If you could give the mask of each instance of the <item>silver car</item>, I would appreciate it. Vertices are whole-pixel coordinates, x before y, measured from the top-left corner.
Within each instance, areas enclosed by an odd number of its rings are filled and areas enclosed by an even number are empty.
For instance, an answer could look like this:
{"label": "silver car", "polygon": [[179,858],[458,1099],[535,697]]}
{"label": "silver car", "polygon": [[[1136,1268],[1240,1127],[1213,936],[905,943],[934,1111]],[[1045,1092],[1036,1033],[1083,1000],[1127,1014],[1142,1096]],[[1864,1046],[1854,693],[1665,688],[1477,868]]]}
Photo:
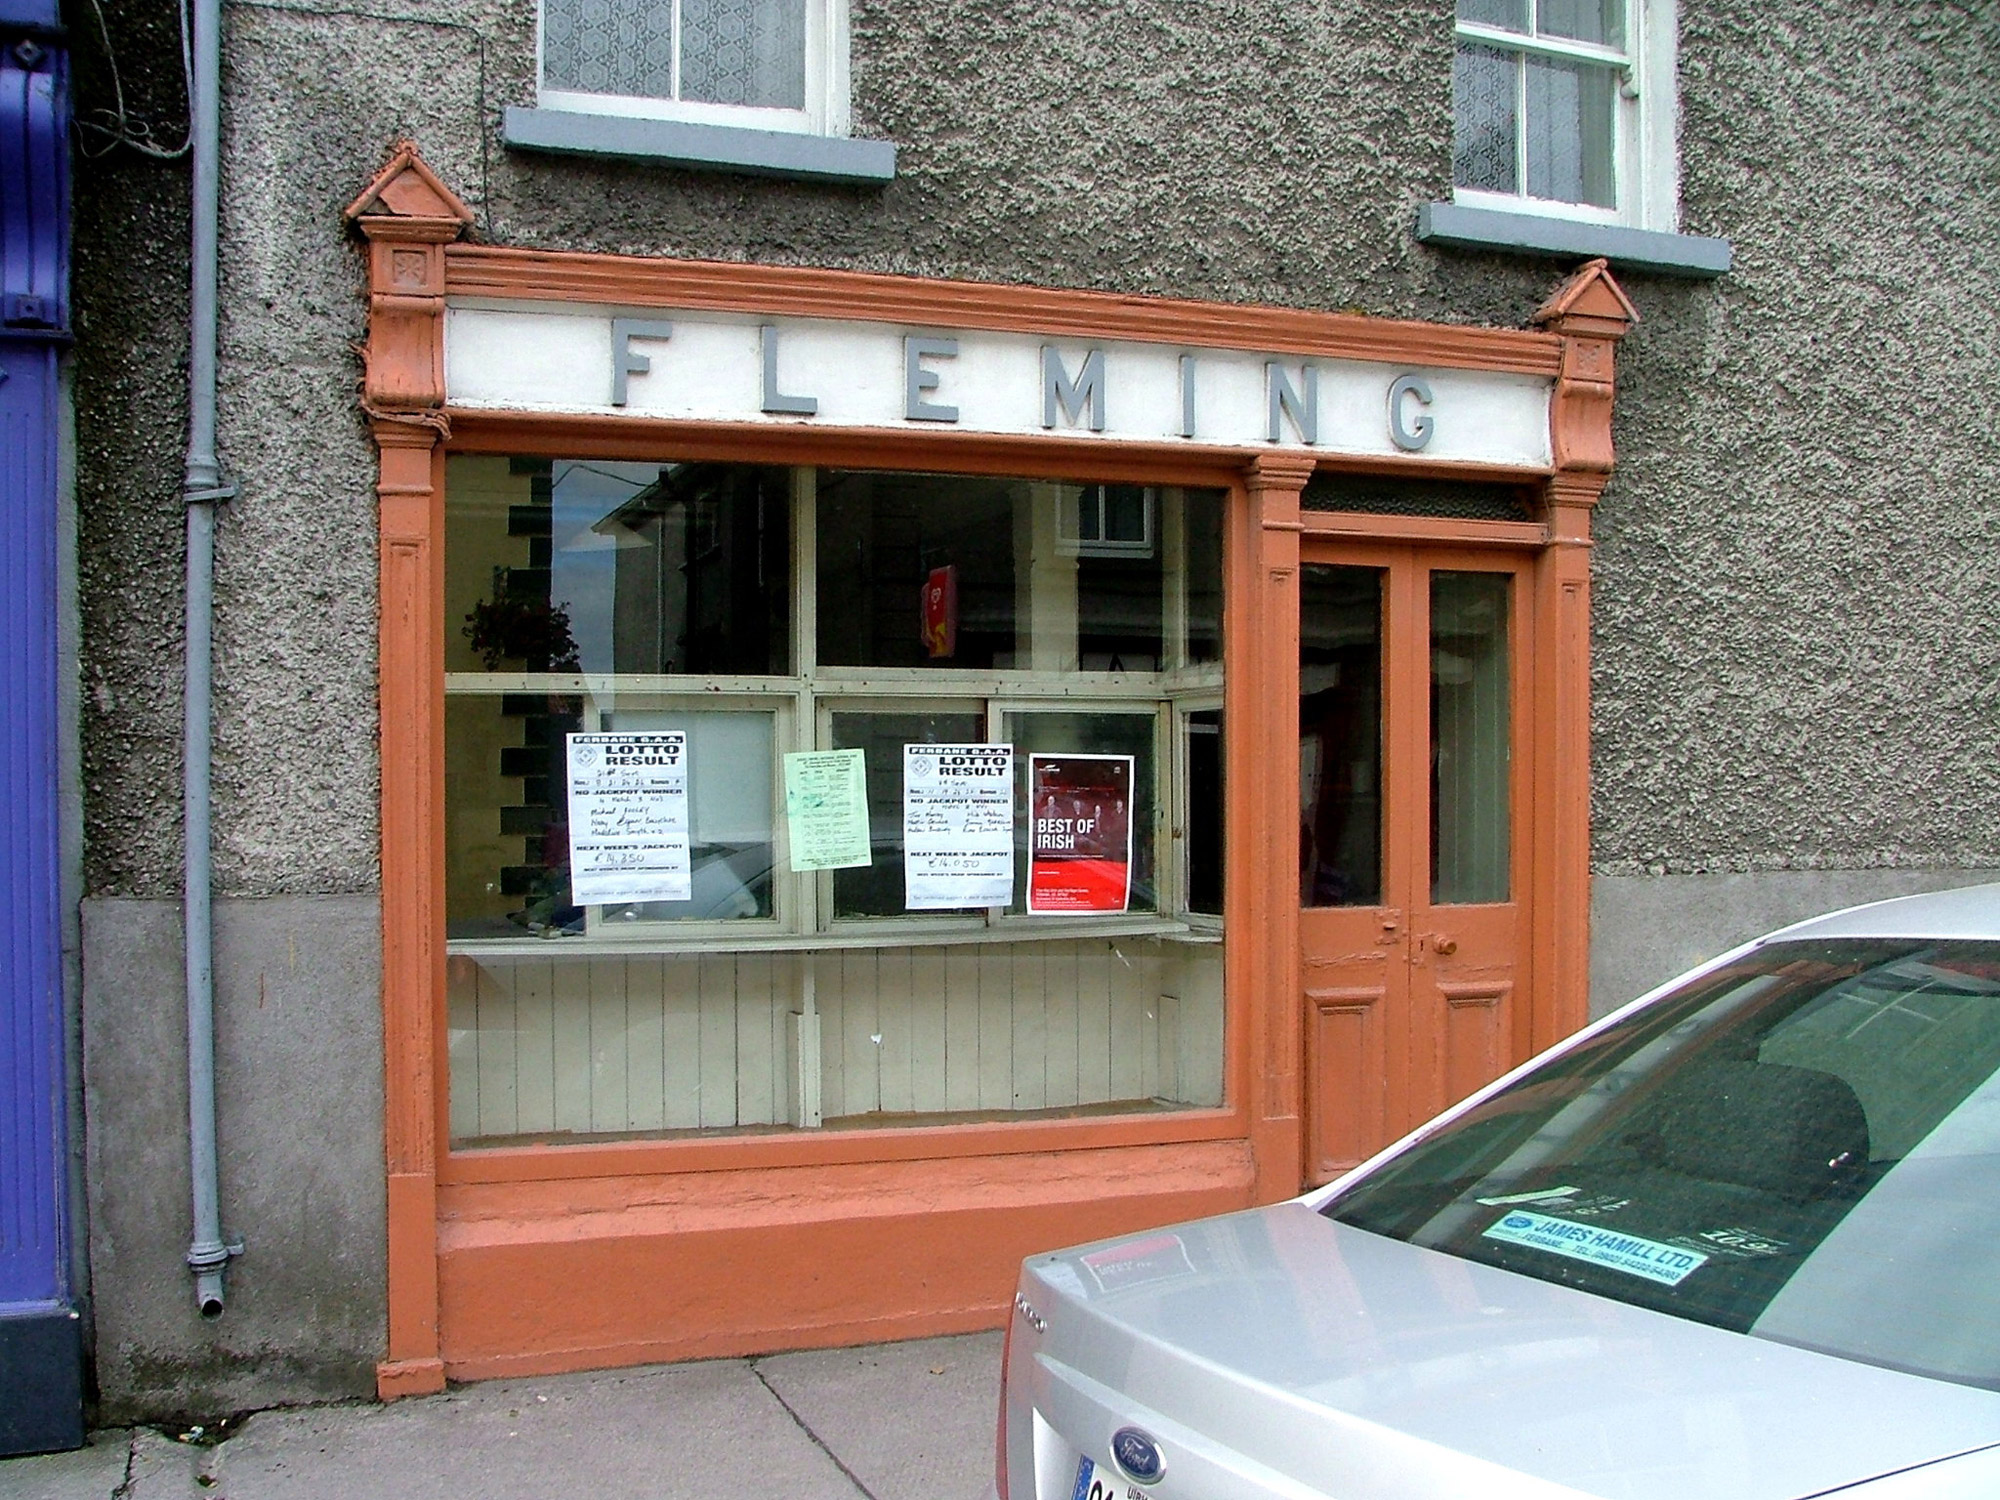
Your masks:
{"label": "silver car", "polygon": [[1724,956],[1567,1040],[1325,1189],[1270,1207],[1028,1260],[1008,1332],[997,1468],[999,1500],[1347,1500],[1593,1496],[1632,1500],[1788,1500],[1836,1493],[1848,1500],[2000,1498],[2000,885],[1888,902],[1799,924]]}

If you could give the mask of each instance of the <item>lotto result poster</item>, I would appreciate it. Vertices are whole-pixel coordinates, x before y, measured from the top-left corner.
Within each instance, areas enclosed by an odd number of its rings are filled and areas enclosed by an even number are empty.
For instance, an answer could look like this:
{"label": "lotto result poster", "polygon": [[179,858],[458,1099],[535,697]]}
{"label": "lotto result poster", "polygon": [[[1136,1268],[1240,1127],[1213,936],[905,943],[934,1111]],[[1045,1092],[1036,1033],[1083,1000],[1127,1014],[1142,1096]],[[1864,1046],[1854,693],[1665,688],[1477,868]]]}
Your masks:
{"label": "lotto result poster", "polygon": [[1013,810],[1013,749],[1007,744],[906,745],[904,751],[904,838],[905,908],[911,911],[1004,906],[1011,900],[1014,874]]}
{"label": "lotto result poster", "polygon": [[692,898],[688,803],[688,736],[684,730],[628,733],[573,733],[566,736],[572,899],[579,905],[640,901],[684,901]]}

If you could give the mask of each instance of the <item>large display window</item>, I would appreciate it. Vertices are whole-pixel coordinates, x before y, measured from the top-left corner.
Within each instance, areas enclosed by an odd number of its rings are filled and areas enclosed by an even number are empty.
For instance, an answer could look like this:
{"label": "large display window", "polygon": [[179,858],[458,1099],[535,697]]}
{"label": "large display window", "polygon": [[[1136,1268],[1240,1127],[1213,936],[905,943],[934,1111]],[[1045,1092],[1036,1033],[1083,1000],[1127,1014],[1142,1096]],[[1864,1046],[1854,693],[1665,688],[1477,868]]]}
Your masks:
{"label": "large display window", "polygon": [[459,455],[448,458],[445,507],[446,903],[451,1138],[459,1147],[1177,1110],[1223,1102],[1222,492],[1171,487],[722,464]]}

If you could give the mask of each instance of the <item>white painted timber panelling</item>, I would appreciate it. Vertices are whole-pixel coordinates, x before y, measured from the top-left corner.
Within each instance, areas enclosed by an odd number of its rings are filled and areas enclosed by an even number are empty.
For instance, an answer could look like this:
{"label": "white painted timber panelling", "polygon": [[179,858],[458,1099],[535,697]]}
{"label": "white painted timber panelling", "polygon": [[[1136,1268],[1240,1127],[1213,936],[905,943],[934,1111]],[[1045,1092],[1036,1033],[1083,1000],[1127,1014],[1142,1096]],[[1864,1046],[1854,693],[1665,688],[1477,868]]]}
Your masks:
{"label": "white painted timber panelling", "polygon": [[[1549,380],[1520,375],[1269,355],[1255,350],[1196,349],[1132,342],[1094,341],[816,319],[777,319],[777,395],[815,399],[819,410],[812,416],[765,413],[763,339],[759,319],[661,309],[648,319],[672,325],[670,337],[629,336],[626,347],[649,367],[628,374],[626,404],[612,405],[615,347],[612,310],[452,304],[446,321],[446,379],[449,404],[474,409],[590,413],[704,422],[761,423],[1026,435],[1046,432],[1042,346],[1055,348],[1066,379],[1081,379],[1091,350],[1103,355],[1103,429],[1091,431],[1087,409],[1075,420],[1057,408],[1054,431],[1079,442],[1191,440],[1209,444],[1543,468],[1550,464]],[[906,337],[956,339],[958,354],[919,362],[938,382],[918,396],[927,405],[957,409],[953,421],[910,418]],[[1405,396],[1405,425],[1426,414],[1436,425],[1420,454],[1403,452],[1391,440],[1389,387],[1404,374],[1420,376],[1432,393],[1428,408]],[[1308,444],[1289,415],[1270,438],[1272,362],[1303,400],[1309,367],[1318,373],[1317,441]],[[1192,359],[1193,432],[1183,434],[1183,354]]]}
{"label": "white painted timber panelling", "polygon": [[1093,1105],[1218,1105],[1222,1097],[1223,1023],[1220,946],[1123,938],[770,955],[455,957],[449,963],[452,1136],[458,1140],[587,1137],[796,1124],[794,1021],[802,1006],[804,966],[812,963],[821,1025],[820,1092],[826,1119],[951,1114],[991,1116]]}

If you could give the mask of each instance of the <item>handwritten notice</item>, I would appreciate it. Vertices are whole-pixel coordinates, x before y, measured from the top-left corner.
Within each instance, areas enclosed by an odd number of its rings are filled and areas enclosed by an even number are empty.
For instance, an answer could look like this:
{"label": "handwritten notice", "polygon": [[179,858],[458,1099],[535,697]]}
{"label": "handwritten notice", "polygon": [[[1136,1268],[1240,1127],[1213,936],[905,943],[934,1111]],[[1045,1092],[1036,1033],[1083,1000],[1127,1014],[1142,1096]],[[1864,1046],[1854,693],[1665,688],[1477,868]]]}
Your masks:
{"label": "handwritten notice", "polygon": [[865,755],[861,749],[788,753],[783,758],[790,866],[795,871],[860,867],[871,863],[869,816],[866,795]]}
{"label": "handwritten notice", "polygon": [[685,901],[692,897],[688,801],[689,756],[686,730],[648,732],[566,734],[572,899],[579,905],[634,901]]}
{"label": "handwritten notice", "polygon": [[905,745],[903,802],[906,910],[933,910],[1004,906],[1012,899],[1014,868],[1013,815],[1013,748],[1007,744]]}
{"label": "handwritten notice", "polygon": [[1134,758],[1125,754],[1030,755],[1030,866],[1027,906],[1031,914],[1080,915],[1124,912],[1129,906],[1132,847],[1131,807]]}

